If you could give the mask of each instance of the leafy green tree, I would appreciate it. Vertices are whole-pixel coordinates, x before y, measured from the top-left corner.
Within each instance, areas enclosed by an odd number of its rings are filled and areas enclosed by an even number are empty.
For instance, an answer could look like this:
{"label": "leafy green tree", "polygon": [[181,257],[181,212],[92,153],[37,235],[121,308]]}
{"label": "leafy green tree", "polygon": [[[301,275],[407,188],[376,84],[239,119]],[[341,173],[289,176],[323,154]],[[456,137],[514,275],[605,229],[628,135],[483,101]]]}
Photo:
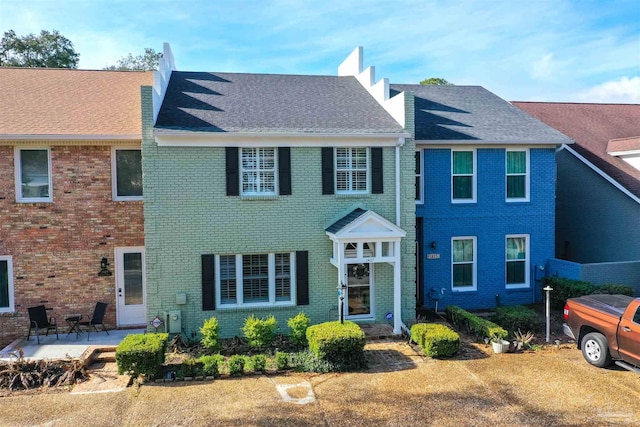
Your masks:
{"label": "leafy green tree", "polygon": [[0,42],[0,66],[27,67],[62,68],[77,68],[79,60],[79,54],[75,52],[72,42],[55,30],[51,32],[42,30],[38,36],[31,33],[24,36],[18,36],[13,29],[5,32]]}
{"label": "leafy green tree", "polygon": [[162,52],[157,52],[151,48],[145,48],[144,54],[133,56],[130,52],[127,56],[123,57],[117,61],[116,65],[111,65],[104,68],[106,70],[138,70],[142,71],[157,70],[159,65],[159,61],[162,57]]}
{"label": "leafy green tree", "polygon": [[446,79],[437,77],[433,77],[420,81],[420,85],[453,85],[453,83],[448,82]]}

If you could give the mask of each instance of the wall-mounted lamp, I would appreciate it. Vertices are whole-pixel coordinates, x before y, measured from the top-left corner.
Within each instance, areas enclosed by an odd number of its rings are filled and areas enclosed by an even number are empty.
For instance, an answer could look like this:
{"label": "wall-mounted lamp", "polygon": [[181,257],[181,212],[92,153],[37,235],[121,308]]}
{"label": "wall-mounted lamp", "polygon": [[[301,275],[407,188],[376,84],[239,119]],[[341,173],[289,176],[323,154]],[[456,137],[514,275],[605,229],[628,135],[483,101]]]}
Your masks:
{"label": "wall-mounted lamp", "polygon": [[432,249],[436,249],[437,245],[436,241],[432,241],[430,244],[430,246]]}
{"label": "wall-mounted lamp", "polygon": [[107,259],[106,257],[102,257],[100,264],[101,269],[98,274],[98,276],[111,276],[112,272],[108,269],[109,264]]}

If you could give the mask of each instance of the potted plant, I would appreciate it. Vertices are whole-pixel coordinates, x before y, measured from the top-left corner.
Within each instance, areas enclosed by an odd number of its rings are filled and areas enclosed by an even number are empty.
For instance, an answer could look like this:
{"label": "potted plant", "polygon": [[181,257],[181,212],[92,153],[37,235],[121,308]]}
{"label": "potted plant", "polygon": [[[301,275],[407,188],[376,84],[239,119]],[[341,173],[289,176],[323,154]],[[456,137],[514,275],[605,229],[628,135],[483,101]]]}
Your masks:
{"label": "potted plant", "polygon": [[508,351],[509,347],[509,341],[505,340],[502,336],[493,334],[495,335],[491,335],[490,339],[494,353],[505,353]]}

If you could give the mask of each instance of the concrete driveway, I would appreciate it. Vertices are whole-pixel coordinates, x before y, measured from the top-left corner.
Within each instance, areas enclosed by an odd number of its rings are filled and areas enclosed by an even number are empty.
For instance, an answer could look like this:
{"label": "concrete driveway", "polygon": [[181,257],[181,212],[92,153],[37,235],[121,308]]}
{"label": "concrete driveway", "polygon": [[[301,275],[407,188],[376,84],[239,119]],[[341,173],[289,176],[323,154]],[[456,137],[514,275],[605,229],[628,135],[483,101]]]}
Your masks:
{"label": "concrete driveway", "polygon": [[610,426],[640,426],[640,375],[617,369],[605,370],[594,368],[586,363],[577,349],[566,347],[531,353],[493,355],[483,345],[465,345],[462,356],[452,360],[434,360],[413,355],[400,342],[391,347],[366,350],[380,353],[368,355],[375,360],[396,355],[403,363],[385,368],[381,365],[362,373],[322,374],[253,375],[235,379],[164,384],[147,384],[117,393],[74,395],[67,393],[6,396],[0,399],[0,425],[44,425],[53,426],[86,425],[89,419],[92,426],[308,426],[580,426],[587,425]]}

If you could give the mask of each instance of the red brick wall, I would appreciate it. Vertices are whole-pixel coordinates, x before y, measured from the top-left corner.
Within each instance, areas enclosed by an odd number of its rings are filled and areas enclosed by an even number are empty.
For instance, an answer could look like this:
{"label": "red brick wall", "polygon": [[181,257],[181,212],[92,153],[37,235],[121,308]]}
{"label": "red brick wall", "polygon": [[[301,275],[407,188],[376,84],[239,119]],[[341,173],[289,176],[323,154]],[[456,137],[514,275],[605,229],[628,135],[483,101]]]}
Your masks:
{"label": "red brick wall", "polygon": [[[13,259],[15,306],[15,313],[0,313],[0,348],[21,336],[26,336],[29,326],[27,307],[45,303],[57,320],[59,329],[66,331],[65,317],[75,313],[91,314],[97,300],[109,303],[105,321],[108,327],[116,327],[116,313],[114,248],[125,246],[143,246],[143,202],[116,202],[112,200],[111,173],[111,148],[107,146],[51,146],[53,189],[53,203],[15,203],[14,146],[0,146],[0,255],[11,255]],[[99,277],[100,261],[104,255],[108,258],[113,276]]]}

